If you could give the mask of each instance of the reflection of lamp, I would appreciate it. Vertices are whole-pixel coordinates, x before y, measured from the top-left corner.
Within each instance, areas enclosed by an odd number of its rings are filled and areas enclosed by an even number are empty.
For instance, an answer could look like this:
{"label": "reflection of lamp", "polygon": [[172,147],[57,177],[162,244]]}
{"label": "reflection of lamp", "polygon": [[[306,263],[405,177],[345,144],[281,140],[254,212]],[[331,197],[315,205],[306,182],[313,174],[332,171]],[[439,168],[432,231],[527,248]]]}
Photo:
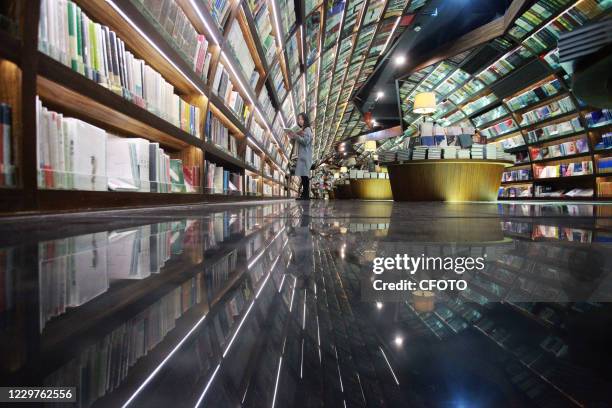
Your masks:
{"label": "reflection of lamp", "polygon": [[346,166],[342,166],[340,170],[341,173],[346,173],[348,172],[348,168]]}
{"label": "reflection of lamp", "polygon": [[414,305],[415,310],[419,312],[430,312],[434,310],[435,302],[434,303],[435,298],[435,294],[430,291],[417,290],[412,293],[413,297]]}
{"label": "reflection of lamp", "polygon": [[436,112],[436,98],[435,93],[431,92],[423,92],[416,95],[415,98],[413,108],[413,112],[419,114],[430,114]]}
{"label": "reflection of lamp", "polygon": [[364,150],[367,152],[373,152],[377,150],[377,145],[375,140],[369,140],[365,142],[364,146]]}

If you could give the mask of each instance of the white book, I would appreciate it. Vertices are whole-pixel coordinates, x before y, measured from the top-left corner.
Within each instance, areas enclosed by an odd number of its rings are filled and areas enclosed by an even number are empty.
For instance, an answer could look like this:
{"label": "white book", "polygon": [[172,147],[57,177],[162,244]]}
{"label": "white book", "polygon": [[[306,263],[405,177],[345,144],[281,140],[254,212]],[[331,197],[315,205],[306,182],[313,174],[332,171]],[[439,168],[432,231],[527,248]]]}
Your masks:
{"label": "white book", "polygon": [[124,190],[138,190],[140,177],[139,174],[134,174],[134,168],[137,168],[137,163],[133,163],[134,159],[130,151],[132,144],[129,139],[127,139],[112,135],[108,135],[106,150],[106,158],[107,180],[109,190],[117,191]]}
{"label": "white book", "polygon": [[141,138],[132,138],[128,140],[136,146],[137,162],[138,168],[138,172],[140,183],[140,191],[150,192],[149,174],[150,167],[149,160],[149,146],[150,142],[148,140]]}
{"label": "white book", "polygon": [[80,120],[76,122],[76,128],[75,149],[74,156],[75,188],[81,190],[106,191],[106,132],[103,130]]}

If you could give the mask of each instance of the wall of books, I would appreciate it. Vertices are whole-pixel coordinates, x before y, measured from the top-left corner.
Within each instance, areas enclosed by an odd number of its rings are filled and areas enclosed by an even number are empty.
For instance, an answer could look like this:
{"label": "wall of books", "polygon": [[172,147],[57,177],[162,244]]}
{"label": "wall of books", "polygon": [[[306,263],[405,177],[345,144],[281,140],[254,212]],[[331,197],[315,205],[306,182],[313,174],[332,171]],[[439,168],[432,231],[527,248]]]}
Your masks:
{"label": "wall of books", "polygon": [[[0,7],[0,84],[0,150],[0,190],[3,211],[54,209],[193,202],[202,201],[205,195],[263,195],[261,188],[247,190],[247,168],[252,177],[263,178],[263,162],[267,157],[280,176],[271,179],[275,185],[272,196],[284,197],[291,188],[285,180],[290,145],[282,129],[290,126],[296,114],[296,106],[304,107],[304,100],[296,101],[297,96],[279,98],[274,80],[290,96],[295,85],[303,96],[301,38],[294,17],[280,19],[291,26],[279,31],[274,22],[281,11],[289,16],[294,10],[265,2],[251,3],[129,0],[101,2],[90,0],[61,1],[37,0],[25,8],[19,0],[9,0]],[[227,174],[225,188],[214,189],[208,183],[216,177],[211,171]],[[247,156],[247,146],[261,158],[258,162]],[[285,43],[292,44],[290,55],[286,55]]]}
{"label": "wall of books", "polygon": [[446,127],[474,127],[480,140],[510,155],[515,164],[504,173],[499,194],[500,199],[535,198],[549,199],[553,198],[574,199],[611,198],[610,156],[612,115],[609,110],[588,106],[571,92],[571,79],[559,65],[557,43],[560,34],[609,15],[612,3],[601,0],[585,0],[578,2],[567,0],[539,0],[520,15],[504,35],[476,48],[422,69],[398,81],[397,86],[401,102],[403,136],[387,141],[382,147],[382,151],[396,150],[411,138],[417,137],[423,117],[412,112],[414,97],[418,92],[434,91],[438,102],[437,111],[431,116],[438,125]]}
{"label": "wall of books", "polygon": [[[350,100],[351,96],[365,83],[372,73],[377,63],[389,46],[392,39],[400,35],[405,27],[399,24],[402,16],[414,14],[423,6],[425,2],[406,0],[389,1],[359,0],[349,0],[337,2],[326,2],[306,16],[307,58],[306,80],[307,106],[309,112],[316,111],[316,132],[317,137],[314,148],[315,159],[322,159],[331,152],[333,143],[364,130],[359,111]],[[320,33],[315,29],[321,24],[321,15],[325,15],[324,28]],[[318,48],[316,40],[318,35],[324,36],[320,42],[322,49]]]}

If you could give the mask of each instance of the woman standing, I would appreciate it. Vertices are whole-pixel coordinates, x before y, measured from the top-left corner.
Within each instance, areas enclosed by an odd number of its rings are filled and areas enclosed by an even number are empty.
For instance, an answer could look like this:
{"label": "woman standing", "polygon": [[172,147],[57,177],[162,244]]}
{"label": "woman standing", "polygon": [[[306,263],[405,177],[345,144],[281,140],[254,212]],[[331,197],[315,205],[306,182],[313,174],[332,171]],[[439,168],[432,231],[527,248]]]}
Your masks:
{"label": "woman standing", "polygon": [[309,194],[310,190],[309,181],[310,170],[312,165],[312,130],[310,126],[310,122],[308,116],[304,113],[299,113],[297,120],[300,130],[296,132],[289,133],[289,137],[295,141],[294,149],[297,149],[297,161],[295,171],[295,176],[301,177],[301,182],[302,190],[301,195],[297,200],[309,200]]}

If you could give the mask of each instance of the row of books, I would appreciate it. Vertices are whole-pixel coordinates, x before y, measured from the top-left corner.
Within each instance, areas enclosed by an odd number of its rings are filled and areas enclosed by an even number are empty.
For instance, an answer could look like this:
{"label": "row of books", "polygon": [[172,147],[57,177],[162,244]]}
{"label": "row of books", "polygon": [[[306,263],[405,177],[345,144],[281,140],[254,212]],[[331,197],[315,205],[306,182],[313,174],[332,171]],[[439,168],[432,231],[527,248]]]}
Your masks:
{"label": "row of books", "polygon": [[235,137],[230,133],[228,128],[223,124],[221,120],[214,115],[210,110],[207,116],[205,132],[206,138],[207,141],[213,143],[233,156],[238,157],[237,141]]}
{"label": "row of books", "polygon": [[225,102],[225,104],[231,108],[242,123],[246,123],[250,112],[249,106],[245,104],[244,100],[239,92],[234,89],[234,85],[231,81],[229,72],[226,70],[224,65],[221,62],[216,69],[215,76],[211,90]]}
{"label": "row of books", "polygon": [[81,306],[107,291],[112,280],[140,280],[159,273],[172,254],[182,252],[182,242],[176,241],[184,236],[178,230],[186,228],[180,223],[160,223],[122,230],[95,233],[43,242],[39,244],[39,257],[38,261],[40,286],[40,326],[42,330],[50,319],[65,313],[67,309]]}
{"label": "row of books", "polygon": [[520,123],[521,126],[526,126],[557,116],[573,111],[575,107],[570,97],[568,96],[560,100],[556,101],[549,104],[535,109],[525,113],[522,115],[522,119]]}
{"label": "row of books", "polygon": [[12,153],[12,109],[10,105],[5,103],[0,103],[0,186],[13,186],[14,184],[13,176]]}
{"label": "row of books", "polygon": [[558,40],[561,34],[572,31],[577,28],[587,23],[601,14],[610,8],[609,2],[598,0],[586,0],[576,3],[574,7],[561,14],[554,20],[536,32],[525,40],[524,43],[536,52],[540,53],[544,51],[557,46]]}
{"label": "row of books", "polygon": [[612,173],[612,158],[610,157],[602,157],[597,160],[597,169],[598,173]]}
{"label": "row of books", "polygon": [[518,170],[505,171],[502,175],[502,182],[526,181],[532,179],[532,174],[531,169],[516,169]]}
{"label": "row of books", "polygon": [[509,114],[504,105],[501,105],[484,113],[473,118],[472,121],[476,127],[481,127],[484,125]]}
{"label": "row of books", "polygon": [[571,0],[540,0],[534,4],[516,20],[514,25],[509,31],[509,35],[518,40],[522,39],[544,21],[560,11],[571,3]]}
{"label": "row of books", "polygon": [[234,20],[227,35],[227,43],[237,60],[240,68],[247,79],[252,89],[254,90],[259,79],[259,73],[255,68],[255,64],[249,50],[249,48],[241,29],[238,20]]}
{"label": "row of books", "polygon": [[523,146],[525,145],[525,141],[522,135],[517,135],[515,136],[509,137],[501,141],[501,144],[504,149],[510,149],[518,147]]}
{"label": "row of books", "polygon": [[597,184],[598,197],[612,197],[612,182],[607,179],[598,179]]}
{"label": "row of books", "polygon": [[533,197],[533,187],[530,183],[525,185],[501,186],[498,193],[498,197],[503,198],[528,198]]}
{"label": "row of books", "polygon": [[597,110],[587,113],[585,117],[588,126],[592,128],[604,126],[612,124],[612,112],[608,109],[600,109],[602,110]]}
{"label": "row of books", "polygon": [[[230,289],[220,305],[199,330],[195,340],[196,348],[186,350],[190,356],[195,356],[201,373],[207,373],[214,357],[213,348],[223,347],[236,327],[237,320],[253,297],[253,290],[262,274],[250,274],[251,281],[243,280],[232,288],[227,286],[236,270],[238,254],[235,250],[202,271],[179,284],[160,299],[135,316],[121,324],[94,344],[80,351],[76,357],[44,380],[44,385],[55,386],[68,382],[79,387],[78,406],[91,406],[98,399],[111,392],[122,384],[134,364],[154,349],[176,326],[176,322],[206,298],[213,299],[226,289]],[[215,217],[215,221],[230,222],[227,217]]]}
{"label": "row of books", "polygon": [[532,130],[527,133],[527,142],[531,144],[569,134],[584,130],[582,125],[577,117],[570,120],[550,125]]}
{"label": "row of books", "polygon": [[593,174],[593,162],[589,160],[587,161],[579,161],[554,165],[538,166],[534,166],[534,173],[536,179],[550,178],[567,177],[585,175]]}
{"label": "row of books", "polygon": [[103,191],[110,190],[123,191],[168,192],[195,192],[199,187],[199,167],[184,165],[181,160],[170,158],[159,145],[142,138],[123,138],[108,133],[104,130],[78,119],[66,117],[43,106],[41,101],[37,98],[37,135],[39,168],[40,172],[38,184],[40,188]]}
{"label": "row of books", "polygon": [[90,79],[157,115],[194,136],[199,137],[200,109],[187,103],[174,93],[174,88],[156,71],[126,49],[124,42],[108,27],[93,22],[74,2],[67,0],[42,0],[41,5],[41,12],[39,28],[39,50]]}
{"label": "row of books", "polygon": [[472,127],[465,127],[455,126],[445,127],[433,124],[433,122],[425,122],[420,125],[420,143],[424,146],[453,146],[470,147],[473,142],[473,136],[476,130]]}
{"label": "row of books", "polygon": [[519,46],[518,48],[497,61],[486,69],[477,75],[476,78],[488,85],[490,85],[499,79],[507,75],[522,65],[533,56],[533,53],[525,47]]}
{"label": "row of books", "polygon": [[251,174],[246,174],[245,177],[245,189],[246,193],[252,194],[256,194],[260,191],[258,191],[258,187],[259,177],[250,175]]}
{"label": "row of books", "polygon": [[554,95],[563,89],[560,79],[555,79],[553,80],[521,94],[510,99],[506,102],[509,108],[513,111],[518,110]]}
{"label": "row of books", "polygon": [[568,190],[566,189],[560,189],[554,186],[548,185],[536,185],[535,188],[535,196],[538,197],[591,197],[595,194],[592,188],[573,188]]}
{"label": "row of books", "polygon": [[212,16],[218,27],[222,32],[230,14],[231,8],[231,1],[227,0],[203,0],[202,3],[204,3],[207,7],[211,16]]}
{"label": "row of books", "polygon": [[487,128],[478,131],[480,134],[489,139],[505,134],[518,129],[516,122],[511,117]]}
{"label": "row of books", "polygon": [[612,132],[608,132],[601,135],[601,139],[597,142],[594,148],[596,151],[599,150],[604,150],[611,149],[612,147]]}
{"label": "row of books", "polygon": [[217,194],[239,194],[243,192],[242,183],[242,175],[237,173],[233,173],[214,163],[207,160],[205,160],[205,182],[204,187],[206,192]]}
{"label": "row of books", "polygon": [[251,166],[252,167],[258,170],[261,168],[261,158],[259,154],[255,153],[255,152],[251,147],[251,146],[247,144],[245,151],[245,162]]}
{"label": "row of books", "polygon": [[169,40],[179,52],[186,61],[193,66],[194,72],[199,76],[205,78],[208,72],[208,68],[213,54],[208,51],[209,42],[204,35],[198,33],[181,7],[177,4],[176,0],[131,0],[141,3],[142,7],[146,11],[145,15],[149,15],[157,24],[158,28]]}
{"label": "row of books", "polygon": [[586,138],[579,138],[579,139],[553,145],[542,147],[529,147],[530,155],[532,160],[538,160],[559,157],[574,155],[588,152],[589,150],[588,142]]}

